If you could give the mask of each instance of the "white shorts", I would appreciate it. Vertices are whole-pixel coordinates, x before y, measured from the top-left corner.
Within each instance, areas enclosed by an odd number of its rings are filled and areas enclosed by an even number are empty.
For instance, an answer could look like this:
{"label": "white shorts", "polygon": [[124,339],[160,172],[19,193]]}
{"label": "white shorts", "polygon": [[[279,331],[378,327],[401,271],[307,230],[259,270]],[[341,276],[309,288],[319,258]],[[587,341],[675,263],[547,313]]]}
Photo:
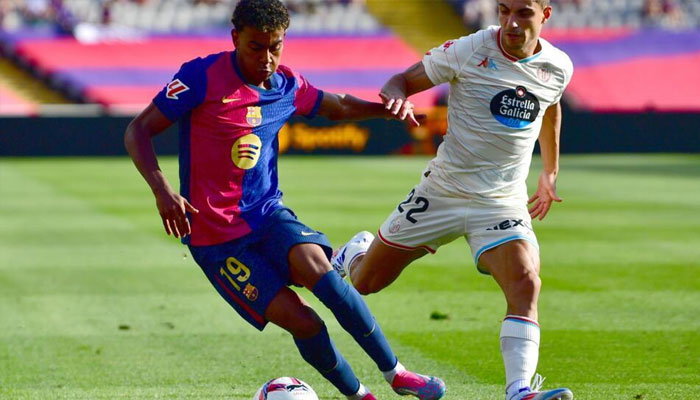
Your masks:
{"label": "white shorts", "polygon": [[379,239],[388,246],[409,250],[422,248],[433,254],[442,245],[464,236],[470,247],[477,268],[480,255],[486,251],[512,240],[526,240],[539,249],[525,201],[510,201],[502,199],[470,198],[447,197],[424,183],[421,183],[409,193],[408,197],[402,202],[397,207],[381,226],[379,232]]}

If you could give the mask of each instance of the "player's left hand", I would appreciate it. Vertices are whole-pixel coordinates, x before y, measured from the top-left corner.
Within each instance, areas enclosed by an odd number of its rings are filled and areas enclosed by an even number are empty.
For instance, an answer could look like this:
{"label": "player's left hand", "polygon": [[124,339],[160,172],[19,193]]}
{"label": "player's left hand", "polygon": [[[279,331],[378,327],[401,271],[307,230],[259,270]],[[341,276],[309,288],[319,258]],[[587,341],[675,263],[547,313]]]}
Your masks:
{"label": "player's left hand", "polygon": [[528,204],[530,204],[529,213],[532,219],[539,217],[539,220],[543,220],[547,214],[553,201],[560,202],[563,200],[556,194],[556,174],[554,173],[542,172],[539,179],[537,191],[528,199]]}

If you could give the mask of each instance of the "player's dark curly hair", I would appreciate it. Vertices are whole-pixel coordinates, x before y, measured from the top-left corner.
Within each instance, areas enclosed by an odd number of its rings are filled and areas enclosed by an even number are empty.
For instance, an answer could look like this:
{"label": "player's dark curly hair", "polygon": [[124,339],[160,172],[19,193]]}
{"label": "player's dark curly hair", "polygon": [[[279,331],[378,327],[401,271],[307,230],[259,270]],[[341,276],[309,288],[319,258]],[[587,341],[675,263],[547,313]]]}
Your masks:
{"label": "player's dark curly hair", "polygon": [[251,26],[263,32],[271,32],[280,28],[285,30],[289,27],[290,19],[287,8],[278,0],[240,0],[236,6],[231,20],[235,29],[239,32],[243,30],[245,26]]}

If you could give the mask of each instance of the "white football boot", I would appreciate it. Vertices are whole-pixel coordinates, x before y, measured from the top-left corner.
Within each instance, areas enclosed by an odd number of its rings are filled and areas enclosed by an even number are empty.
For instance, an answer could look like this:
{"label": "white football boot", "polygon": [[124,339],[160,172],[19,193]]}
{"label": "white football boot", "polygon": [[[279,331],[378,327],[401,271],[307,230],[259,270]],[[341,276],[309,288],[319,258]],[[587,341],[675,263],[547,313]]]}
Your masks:
{"label": "white football boot", "polygon": [[559,388],[550,390],[540,391],[545,378],[538,374],[534,375],[531,385],[532,389],[529,387],[524,388],[518,393],[505,400],[572,400],[574,396],[572,392],[567,388]]}
{"label": "white football boot", "polygon": [[350,240],[336,251],[334,253],[331,259],[332,267],[343,277],[349,275],[349,269],[353,262],[360,256],[365,255],[375,236],[365,230],[354,235]]}

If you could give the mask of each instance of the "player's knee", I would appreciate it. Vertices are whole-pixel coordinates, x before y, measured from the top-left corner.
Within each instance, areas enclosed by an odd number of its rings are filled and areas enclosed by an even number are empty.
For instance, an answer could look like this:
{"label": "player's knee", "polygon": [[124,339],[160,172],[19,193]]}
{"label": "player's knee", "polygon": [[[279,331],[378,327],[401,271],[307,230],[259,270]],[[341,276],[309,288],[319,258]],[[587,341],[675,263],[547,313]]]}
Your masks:
{"label": "player's knee", "polygon": [[519,279],[512,281],[506,294],[509,312],[519,315],[531,316],[536,314],[538,306],[538,299],[541,286],[541,281],[538,275],[533,272],[529,272],[522,275]]}
{"label": "player's knee", "polygon": [[381,288],[370,280],[368,279],[358,278],[355,280],[353,280],[353,285],[358,292],[362,295],[367,295],[378,292]]}
{"label": "player's knee", "polygon": [[532,270],[529,270],[522,274],[519,279],[512,283],[514,295],[521,301],[526,301],[536,299],[539,294],[542,285],[541,280],[537,273]]}
{"label": "player's knee", "polygon": [[323,327],[323,321],[316,314],[310,314],[296,319],[290,327],[289,331],[295,338],[300,339],[304,339],[312,337],[319,333]]}
{"label": "player's knee", "polygon": [[302,244],[292,248],[289,254],[289,261],[291,278],[293,282],[303,286],[311,290],[314,286],[331,268],[327,258],[319,246],[314,244]]}

